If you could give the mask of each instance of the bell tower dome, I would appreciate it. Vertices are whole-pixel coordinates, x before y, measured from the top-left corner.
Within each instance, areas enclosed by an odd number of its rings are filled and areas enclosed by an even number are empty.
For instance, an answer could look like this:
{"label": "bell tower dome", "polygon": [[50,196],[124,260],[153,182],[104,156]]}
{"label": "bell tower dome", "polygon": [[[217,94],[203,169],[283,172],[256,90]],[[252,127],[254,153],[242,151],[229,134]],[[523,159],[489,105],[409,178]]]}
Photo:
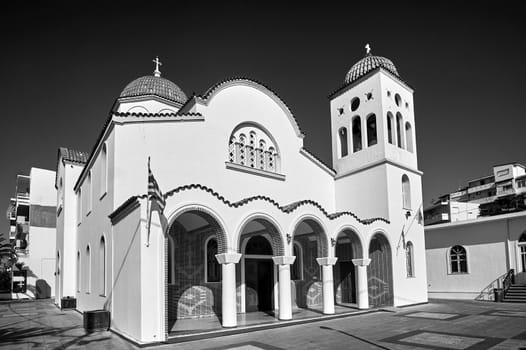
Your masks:
{"label": "bell tower dome", "polygon": [[[346,76],[342,87],[330,95],[332,150],[333,167],[337,173],[336,178],[337,206],[338,210],[353,210],[367,217],[383,216],[387,218],[398,205],[393,201],[394,189],[402,188],[401,179],[403,174],[409,177],[418,176],[414,181],[420,192],[421,173],[418,169],[415,136],[413,89],[402,80],[395,65],[388,58],[372,55],[370,46],[366,44],[366,55],[351,67]],[[396,176],[392,169],[398,169]]]}

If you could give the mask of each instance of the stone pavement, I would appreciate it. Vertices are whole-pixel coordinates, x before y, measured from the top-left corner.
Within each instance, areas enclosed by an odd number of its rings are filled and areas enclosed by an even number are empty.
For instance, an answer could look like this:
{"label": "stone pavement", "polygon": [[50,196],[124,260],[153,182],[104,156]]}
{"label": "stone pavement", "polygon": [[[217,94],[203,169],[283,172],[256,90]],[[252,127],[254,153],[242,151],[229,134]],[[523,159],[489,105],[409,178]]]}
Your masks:
{"label": "stone pavement", "polygon": [[[427,304],[403,308],[395,308],[368,314],[306,324],[175,344],[169,344],[152,347],[162,349],[226,349],[247,350],[270,349],[471,349],[526,349],[526,304],[521,304],[463,301],[432,300]],[[0,349],[135,349],[136,347],[111,332],[101,332],[86,335],[82,328],[82,316],[74,310],[60,311],[48,300],[45,301],[0,303]]]}

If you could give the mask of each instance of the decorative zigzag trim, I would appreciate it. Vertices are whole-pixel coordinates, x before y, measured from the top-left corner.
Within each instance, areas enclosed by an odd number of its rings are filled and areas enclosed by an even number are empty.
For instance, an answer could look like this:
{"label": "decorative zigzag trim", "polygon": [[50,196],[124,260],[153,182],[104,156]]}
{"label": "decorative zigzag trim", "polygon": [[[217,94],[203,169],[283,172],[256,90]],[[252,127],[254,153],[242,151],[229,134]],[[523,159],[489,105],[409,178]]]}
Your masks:
{"label": "decorative zigzag trim", "polygon": [[246,198],[236,202],[232,202],[226,199],[221,195],[209,187],[199,184],[191,184],[178,187],[169,191],[164,194],[165,199],[177,193],[194,189],[198,189],[209,193],[221,201],[226,205],[233,208],[237,208],[256,200],[260,200],[265,201],[271,204],[281,211],[288,214],[291,213],[301,206],[309,204],[318,208],[330,221],[346,215],[353,217],[359,222],[365,225],[368,225],[376,221],[381,221],[388,224],[390,223],[387,219],[381,218],[361,219],[355,214],[349,211],[339,212],[330,214],[318,203],[312,200],[301,200],[281,207],[278,202],[269,197],[260,195]]}
{"label": "decorative zigzag trim", "polygon": [[121,117],[130,117],[128,116],[137,117],[170,117],[191,116],[202,117],[202,114],[200,113],[189,112],[185,113],[148,113],[138,112],[140,113],[132,112],[112,112],[113,117],[114,116]]}

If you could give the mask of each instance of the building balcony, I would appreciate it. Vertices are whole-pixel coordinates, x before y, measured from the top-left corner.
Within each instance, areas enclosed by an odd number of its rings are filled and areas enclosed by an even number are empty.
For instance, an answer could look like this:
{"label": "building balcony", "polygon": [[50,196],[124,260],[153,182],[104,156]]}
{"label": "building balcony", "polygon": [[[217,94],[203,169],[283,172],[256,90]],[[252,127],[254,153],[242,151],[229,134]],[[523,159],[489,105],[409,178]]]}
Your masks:
{"label": "building balcony", "polygon": [[471,194],[472,193],[483,191],[491,189],[495,187],[495,183],[490,183],[482,185],[481,185],[468,188],[467,192]]}
{"label": "building balcony", "polygon": [[437,214],[427,218],[425,218],[424,223],[425,221],[425,225],[431,225],[440,223],[449,222],[449,214],[447,213],[441,213]]}

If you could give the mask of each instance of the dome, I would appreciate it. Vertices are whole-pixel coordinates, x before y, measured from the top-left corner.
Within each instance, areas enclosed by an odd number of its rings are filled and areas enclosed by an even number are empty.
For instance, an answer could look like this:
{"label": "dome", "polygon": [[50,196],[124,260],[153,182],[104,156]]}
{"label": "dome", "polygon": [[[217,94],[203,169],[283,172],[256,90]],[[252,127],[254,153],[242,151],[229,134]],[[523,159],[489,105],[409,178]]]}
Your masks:
{"label": "dome", "polygon": [[183,104],[187,101],[187,96],[176,84],[166,79],[159,76],[144,76],[134,80],[125,87],[119,97],[131,97],[153,95],[161,97],[171,101],[177,102]]}
{"label": "dome", "polygon": [[400,78],[396,68],[392,61],[386,58],[378,56],[374,56],[368,53],[366,56],[351,67],[345,78],[345,83],[348,84],[357,80],[362,77],[366,75],[370,72],[380,67],[388,71],[397,77]]}

